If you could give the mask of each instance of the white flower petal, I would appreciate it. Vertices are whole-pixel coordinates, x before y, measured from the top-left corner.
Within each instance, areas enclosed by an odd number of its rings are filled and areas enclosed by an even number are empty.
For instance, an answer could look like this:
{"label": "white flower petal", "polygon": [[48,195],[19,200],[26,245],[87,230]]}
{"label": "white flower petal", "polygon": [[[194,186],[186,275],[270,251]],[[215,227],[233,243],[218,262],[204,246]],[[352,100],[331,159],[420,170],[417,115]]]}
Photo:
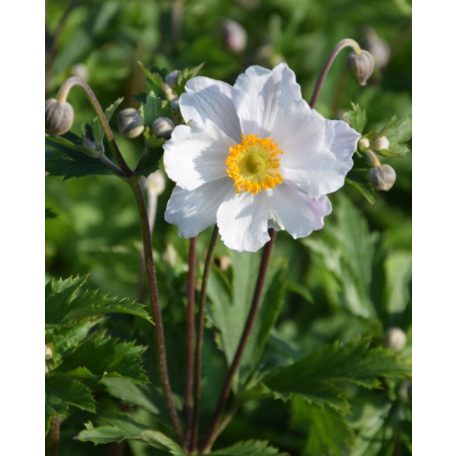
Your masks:
{"label": "white flower petal", "polygon": [[205,77],[194,77],[186,84],[186,92],[181,95],[179,102],[181,112],[186,124],[191,121],[195,123],[201,128],[209,122],[213,123],[228,136],[239,142],[241,132],[239,122],[232,99],[232,87],[224,82],[215,80]]}
{"label": "white flower petal", "polygon": [[246,251],[251,252],[259,250],[270,238],[268,232],[269,204],[268,197],[264,192],[254,195],[248,192],[237,193],[234,186],[221,204],[217,213],[217,223],[221,237],[226,246],[234,250],[242,252]]}
{"label": "white flower petal", "polygon": [[294,239],[308,236],[311,232],[323,228],[324,224],[324,217],[332,212],[332,208],[331,203],[328,197],[324,196],[316,198],[311,198],[296,186],[292,185],[283,184],[276,187],[271,194],[270,199],[272,209],[273,217],[280,226],[291,234]]}
{"label": "white flower petal", "polygon": [[343,186],[345,177],[353,165],[352,157],[357,147],[357,142],[360,135],[343,121],[327,120],[313,110],[307,117],[307,121],[302,123],[302,129],[288,140],[278,144],[284,152],[281,158],[282,175],[285,181],[290,181],[301,187],[309,196],[316,197],[336,191]]}
{"label": "white flower petal", "polygon": [[178,186],[175,187],[167,204],[165,215],[165,220],[169,223],[177,225],[179,229],[179,235],[188,238],[193,237],[208,227],[216,223],[216,214],[220,205],[232,187],[232,182],[228,179],[222,179],[202,185],[195,190],[189,191],[183,189]]}
{"label": "white flower petal", "polygon": [[240,120],[242,134],[257,134],[261,137],[269,136],[274,129],[274,125],[278,119],[289,119],[289,113],[290,105],[296,103],[301,105],[302,99],[299,86],[296,81],[294,72],[284,63],[277,65],[272,71],[258,66],[251,66],[246,71],[238,77],[233,87],[233,101]]}
{"label": "white flower petal", "polygon": [[187,190],[192,190],[206,183],[225,177],[226,173],[226,166],[225,161],[228,153],[228,149],[235,143],[233,139],[227,136],[213,124],[209,123],[201,130],[196,126],[178,126],[174,129],[170,140],[167,141],[164,146],[164,164],[166,172],[170,178],[174,181],[181,187]]}

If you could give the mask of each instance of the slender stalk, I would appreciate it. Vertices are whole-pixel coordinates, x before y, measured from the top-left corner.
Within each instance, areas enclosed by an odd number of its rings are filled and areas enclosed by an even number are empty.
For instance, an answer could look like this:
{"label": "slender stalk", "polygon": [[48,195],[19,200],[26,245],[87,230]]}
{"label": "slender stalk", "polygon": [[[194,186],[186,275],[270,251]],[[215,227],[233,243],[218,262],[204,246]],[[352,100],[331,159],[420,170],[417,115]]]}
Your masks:
{"label": "slender stalk", "polygon": [[190,431],[189,441],[189,447],[190,451],[195,451],[198,435],[198,428],[200,401],[203,355],[203,344],[205,313],[205,308],[207,300],[207,286],[210,269],[218,235],[218,230],[216,225],[213,230],[206,255],[199,299],[196,345],[196,352],[193,400],[194,400],[193,414]]}
{"label": "slender stalk", "polygon": [[265,280],[271,256],[273,246],[276,234],[274,230],[269,229],[270,241],[266,244],[264,248],[252,302],[244,329],[233,360],[230,367],[221,392],[219,398],[215,411],[212,417],[208,432],[204,441],[201,447],[202,452],[209,452],[216,438],[217,430],[223,420],[221,416],[230,394],[231,387],[234,377],[239,366],[256,318],[261,302],[262,293],[264,288]]}
{"label": "slender stalk", "polygon": [[192,237],[189,242],[187,288],[188,299],[187,308],[187,325],[186,348],[186,376],[184,394],[184,414],[186,421],[187,428],[186,439],[187,444],[192,426],[193,408],[193,393],[194,370],[195,348],[195,285],[196,253],[196,237]]}
{"label": "slender stalk", "polygon": [[329,71],[334,61],[341,50],[347,47],[351,47],[356,54],[360,54],[362,50],[358,43],[355,40],[348,38],[341,40],[334,48],[331,52],[326,61],[318,77],[311,99],[309,104],[312,109],[315,106],[322,87]]}
{"label": "slender stalk", "polygon": [[59,456],[60,432],[60,426],[61,422],[59,416],[53,416],[51,420],[50,439],[49,456]]}
{"label": "slender stalk", "polygon": [[365,152],[369,160],[374,167],[378,167],[382,164],[381,163],[376,154],[370,149],[369,149]]}
{"label": "slender stalk", "polygon": [[152,311],[155,325],[154,324],[158,359],[158,364],[161,383],[168,409],[177,436],[182,446],[184,442],[182,428],[173,397],[170,382],[166,354],[166,349],[163,323],[159,304],[158,291],[151,240],[151,233],[149,225],[147,209],[143,191],[137,179],[132,177],[129,182],[134,194],[137,204],[140,216],[143,243],[144,257],[146,269],[146,274],[149,288]]}
{"label": "slender stalk", "polygon": [[108,121],[104,112],[95,94],[88,83],[83,79],[76,77],[71,77],[63,83],[57,95],[57,100],[61,103],[65,102],[71,90],[75,85],[83,88],[99,119],[105,134],[106,138],[116,160],[125,178],[131,177],[133,173],[125,161],[116,142]]}

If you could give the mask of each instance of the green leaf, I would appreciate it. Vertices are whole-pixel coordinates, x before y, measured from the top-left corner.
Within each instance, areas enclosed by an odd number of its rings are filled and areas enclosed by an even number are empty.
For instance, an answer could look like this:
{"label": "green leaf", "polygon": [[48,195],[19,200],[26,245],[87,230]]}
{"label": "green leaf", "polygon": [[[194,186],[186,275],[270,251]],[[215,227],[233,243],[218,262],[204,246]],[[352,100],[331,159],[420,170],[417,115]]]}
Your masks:
{"label": "green leaf", "polygon": [[346,398],[348,385],[355,385],[366,388],[375,388],[380,386],[379,377],[398,378],[403,378],[411,374],[408,362],[392,351],[379,347],[370,349],[368,340],[360,340],[344,345],[336,343],[315,352],[305,358],[285,367],[278,367],[263,379],[263,383],[272,396],[287,399],[297,396],[311,404],[328,406],[339,412],[348,412],[349,404]]}
{"label": "green leaf", "polygon": [[145,76],[147,80],[151,86],[153,91],[157,94],[165,94],[164,86],[164,82],[162,76],[158,70],[158,68],[155,68],[151,71],[147,69],[141,61],[138,61],[138,63]]}
{"label": "green leaf", "polygon": [[354,433],[347,422],[344,416],[336,412],[332,408],[311,405],[299,396],[295,396],[291,403],[291,414],[290,425],[291,429],[299,431],[307,430],[306,455],[311,456],[319,456],[323,455],[334,456],[344,456],[350,453],[350,447],[354,440]]}
{"label": "green leaf", "polygon": [[310,248],[317,260],[321,261],[325,273],[330,275],[332,280],[336,280],[338,285],[337,296],[338,304],[348,309],[355,315],[367,318],[376,316],[376,311],[371,298],[372,275],[374,254],[378,243],[378,234],[370,232],[366,220],[355,206],[346,197],[340,197],[335,212],[336,220],[328,223],[320,237],[311,237],[301,241]]}
{"label": "green leaf", "polygon": [[175,90],[178,95],[180,95],[184,92],[186,83],[192,78],[196,76],[204,66],[204,62],[192,68],[186,68],[180,71],[179,73],[177,86],[176,86]]}
{"label": "green leaf", "polygon": [[53,210],[49,208],[45,208],[45,218],[46,220],[49,219],[57,218],[58,216]]}
{"label": "green leaf", "polygon": [[376,203],[377,194],[374,188],[371,183],[368,179],[368,169],[362,169],[358,168],[356,169],[352,169],[347,176],[346,183],[352,187],[356,190],[372,205]]}
{"label": "green leaf", "polygon": [[[240,340],[250,307],[255,285],[255,278],[258,272],[260,256],[253,254],[240,254],[231,252],[232,264],[232,276],[229,278],[219,270],[215,270],[210,276],[208,284],[208,295],[211,301],[210,317],[218,331],[217,343],[224,353],[227,360],[227,365],[231,363]],[[283,263],[274,263],[267,274],[264,295],[250,338],[243,356],[240,372],[235,378],[233,387],[236,391],[238,385],[239,375],[244,378],[248,377],[261,360],[267,342],[284,303],[286,287],[286,270]]]}
{"label": "green leaf", "polygon": [[92,290],[82,289],[86,282],[87,278],[83,277],[76,277],[63,280],[51,279],[46,285],[45,293],[46,297],[46,324],[63,324],[75,320],[79,320],[90,317],[97,317],[112,313],[130,314],[151,322],[151,318],[143,305],[129,298],[122,298],[103,294],[98,290]]}
{"label": "green leaf", "polygon": [[367,118],[365,110],[361,108],[358,104],[351,103],[351,109],[343,114],[343,118],[351,127],[360,133],[362,133],[364,129],[367,122]]}
{"label": "green leaf", "polygon": [[56,373],[51,373],[46,376],[45,388],[46,394],[46,406],[56,414],[61,414],[66,415],[67,407],[70,406],[76,407],[83,410],[95,413],[95,401],[89,388],[79,381]]}
{"label": "green leaf", "polygon": [[266,290],[260,309],[257,316],[248,342],[243,356],[243,360],[241,366],[241,373],[247,375],[253,371],[258,365],[261,360],[265,347],[270,337],[272,329],[274,328],[285,301],[285,297],[287,286],[287,270],[284,264],[281,267],[276,269],[268,279],[269,285]]}
{"label": "green leaf", "polygon": [[384,135],[388,138],[390,145],[387,150],[378,151],[379,154],[385,156],[390,157],[405,156],[410,150],[408,143],[410,141],[412,134],[412,121],[409,115],[399,120],[395,115],[390,121],[380,132],[377,136],[382,136]]}
{"label": "green leaf", "polygon": [[[82,140],[74,135],[67,134],[65,137],[54,137],[46,134],[45,145],[45,168],[48,173],[55,176],[61,176],[67,179],[74,177],[80,177],[88,175],[100,175],[113,174],[113,170],[96,158],[92,157],[93,152],[87,149],[82,146]],[[71,136],[72,140],[68,140]]]}
{"label": "green leaf", "polygon": [[134,382],[143,383],[147,383],[147,377],[142,367],[141,360],[141,355],[145,352],[145,347],[139,346],[131,342],[122,341],[98,334],[85,339],[75,351],[68,355],[58,367],[59,371],[63,373],[71,371],[81,366],[85,367],[95,376],[101,379],[106,376],[111,376],[127,378]]}
{"label": "green leaf", "polygon": [[140,105],[139,111],[144,121],[144,125],[150,128],[152,124],[155,119],[161,116],[162,106],[161,101],[157,97],[154,91],[152,89],[146,96],[145,101]]}
{"label": "green leaf", "polygon": [[149,398],[150,394],[146,388],[141,385],[137,385],[126,379],[113,377],[107,377],[102,379],[101,383],[102,383],[106,386],[109,393],[113,396],[125,402],[142,408],[153,414],[158,414],[159,412],[158,408],[153,404]]}
{"label": "green leaf", "polygon": [[282,453],[278,450],[268,445],[268,441],[262,441],[248,440],[248,441],[236,443],[235,445],[209,453],[208,452],[208,456],[286,456],[286,453]]}
{"label": "green leaf", "polygon": [[76,438],[81,441],[86,442],[91,442],[95,444],[104,444],[112,442],[118,442],[124,440],[137,440],[142,441],[153,447],[166,452],[175,456],[185,456],[185,454],[176,442],[162,433],[158,431],[147,429],[142,425],[126,419],[122,420],[105,419],[106,425],[95,427],[90,421],[84,425],[86,429],[80,432]]}

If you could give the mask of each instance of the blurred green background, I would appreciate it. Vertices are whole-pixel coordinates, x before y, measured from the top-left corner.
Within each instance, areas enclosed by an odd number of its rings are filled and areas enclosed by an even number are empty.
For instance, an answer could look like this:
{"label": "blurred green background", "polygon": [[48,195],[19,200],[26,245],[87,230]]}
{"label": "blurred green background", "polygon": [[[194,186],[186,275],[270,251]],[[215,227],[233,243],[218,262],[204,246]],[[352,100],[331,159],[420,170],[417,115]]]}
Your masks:
{"label": "blurred green background", "polygon": [[[122,107],[135,106],[134,96],[146,90],[146,81],[137,62],[170,70],[205,64],[200,74],[234,83],[236,76],[252,63],[270,67],[284,60],[296,73],[304,98],[309,99],[316,77],[330,50],[342,38],[349,37],[381,47],[385,58],[367,87],[361,89],[344,68],[345,56],[339,57],[329,75],[316,108],[327,117],[337,118],[355,102],[367,111],[369,128],[383,125],[394,115],[403,116],[411,113],[411,4],[406,0],[355,1],[351,0],[192,0],[160,1],[132,0],[76,1],[46,0],[46,97],[55,95],[61,83],[72,74],[86,78],[105,107],[121,96],[126,99]],[[283,340],[305,353],[325,343],[368,335],[380,344],[389,327],[400,327],[407,335],[406,350],[410,350],[411,336],[411,156],[390,160],[398,175],[395,187],[389,193],[379,194],[373,206],[349,186],[330,198],[335,208],[323,231],[299,242],[284,233],[279,234],[275,255],[276,261],[287,259],[289,281],[286,301],[276,332],[275,344]],[[51,176],[46,178],[46,205],[58,216],[46,220],[46,269],[48,278],[90,273],[90,284],[115,295],[145,298],[140,278],[140,231],[134,202],[127,186],[115,177],[84,177],[65,181]],[[269,400],[245,406],[220,439],[220,446],[250,438],[262,438],[291,455],[411,455],[409,384],[400,383],[381,391],[368,391],[352,398],[354,405],[351,415],[344,422],[294,401],[288,404]],[[186,241],[177,237],[177,229],[163,221],[163,212],[173,184],[167,180],[166,191],[159,198],[154,240],[166,319],[184,327]],[[115,447],[95,447],[72,440],[88,417],[82,412],[67,421],[62,429],[63,455],[118,454]],[[152,346],[150,337],[139,324],[115,319],[106,325],[118,337],[133,338]],[[76,111],[75,133],[80,123],[94,116],[82,91],[74,90],[69,98]],[[234,49],[227,40],[226,19],[236,21],[245,31],[247,39],[245,49]],[[204,387],[218,392],[222,360],[207,337],[207,352],[214,375]],[[141,139],[129,140],[118,136],[119,146],[133,165],[141,153]],[[183,347],[171,343],[171,370],[176,371],[183,358]],[[206,232],[198,238],[198,253],[201,261],[211,233]],[[156,454],[137,445],[123,447],[124,454]],[[232,256],[219,242],[216,257]],[[174,376],[176,390],[182,390],[181,380]],[[205,413],[211,408],[209,392]]]}

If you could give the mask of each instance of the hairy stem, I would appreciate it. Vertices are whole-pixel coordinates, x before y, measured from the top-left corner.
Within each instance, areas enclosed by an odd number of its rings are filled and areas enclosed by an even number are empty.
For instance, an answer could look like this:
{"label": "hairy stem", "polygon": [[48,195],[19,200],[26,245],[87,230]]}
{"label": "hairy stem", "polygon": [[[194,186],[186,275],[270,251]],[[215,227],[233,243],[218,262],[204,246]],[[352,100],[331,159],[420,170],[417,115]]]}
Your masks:
{"label": "hairy stem", "polygon": [[347,47],[351,47],[356,54],[360,54],[362,50],[358,43],[355,40],[348,38],[341,40],[334,48],[329,55],[318,77],[311,99],[309,104],[311,108],[314,108],[321,90],[326,78],[329,71],[334,61],[341,50]]}
{"label": "hairy stem", "polygon": [[270,240],[265,246],[263,252],[254,293],[251,305],[244,329],[234,357],[228,372],[214,413],[212,417],[208,431],[201,448],[203,452],[209,452],[216,438],[218,428],[223,421],[221,416],[229,397],[233,380],[241,362],[242,356],[247,345],[248,339],[251,333],[261,302],[262,293],[264,288],[266,275],[270,261],[273,246],[276,234],[274,230],[270,229],[269,232],[270,236]]}
{"label": "hairy stem", "polygon": [[184,442],[182,428],[173,397],[169,376],[166,355],[166,347],[165,342],[164,329],[159,302],[157,282],[151,240],[151,235],[146,204],[142,188],[136,178],[131,178],[129,182],[134,194],[137,204],[140,216],[143,244],[144,256],[146,271],[146,275],[150,293],[151,307],[155,325],[154,325],[158,359],[158,364],[161,383],[170,417],[174,427],[177,436],[182,446]]}
{"label": "hairy stem", "polygon": [[216,225],[213,230],[206,255],[199,300],[196,346],[196,352],[193,400],[194,400],[193,411],[192,424],[189,437],[190,441],[189,446],[190,451],[195,451],[198,435],[198,428],[201,387],[203,356],[203,343],[205,314],[205,310],[207,299],[207,286],[210,269],[218,235],[218,230]]}
{"label": "hairy stem", "polygon": [[116,160],[125,178],[131,177],[133,173],[125,161],[116,142],[111,128],[104,112],[94,92],[86,81],[77,77],[71,77],[63,83],[57,95],[57,100],[61,103],[65,102],[71,90],[75,85],[83,88],[87,96],[99,119],[109,145]]}
{"label": "hairy stem", "polygon": [[192,425],[193,411],[193,383],[194,379],[195,339],[195,285],[196,253],[196,237],[192,237],[189,242],[188,265],[188,277],[187,292],[188,296],[187,311],[187,325],[186,348],[186,376],[184,394],[184,414],[186,421],[187,428],[186,441],[188,442]]}

